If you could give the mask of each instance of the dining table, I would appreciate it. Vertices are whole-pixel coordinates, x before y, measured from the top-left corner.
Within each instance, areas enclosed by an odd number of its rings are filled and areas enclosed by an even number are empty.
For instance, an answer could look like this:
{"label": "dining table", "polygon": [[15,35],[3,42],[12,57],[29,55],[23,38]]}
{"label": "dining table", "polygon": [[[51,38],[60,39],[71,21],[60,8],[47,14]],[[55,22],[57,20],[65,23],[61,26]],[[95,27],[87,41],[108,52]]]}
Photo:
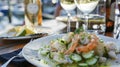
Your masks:
{"label": "dining table", "polygon": [[[6,40],[8,41],[0,39],[0,55],[12,52],[22,48],[28,43],[29,43],[31,39],[21,40],[14,41],[10,40],[12,41],[8,40],[10,41]],[[6,67],[35,67],[35,66],[26,61],[25,62],[18,64],[20,63],[14,64],[16,63],[8,63],[10,64]],[[111,32],[107,32],[103,35],[110,37],[113,37],[113,33]],[[0,61],[0,66],[4,63],[7,61]]]}
{"label": "dining table", "polygon": [[[31,41],[31,39],[27,39],[23,40],[25,39],[21,40],[3,40],[1,37],[0,40],[0,56],[4,54],[10,53],[18,50],[23,48],[25,45]],[[13,63],[11,61],[7,67],[37,67],[33,65],[26,60],[24,62],[20,63]],[[103,34],[102,35],[110,37],[113,37],[113,32],[106,32]],[[4,61],[0,59],[0,66],[4,64],[6,61]],[[66,33],[64,32],[66,28],[63,30],[62,29],[62,33]],[[53,23],[53,20],[52,21]],[[46,24],[45,23],[45,25],[46,25]],[[71,28],[71,30],[72,30],[72,29]],[[73,30],[74,30],[74,29],[73,28]]]}
{"label": "dining table", "polygon": [[[1,40],[0,41],[0,55],[12,52],[22,48],[31,40],[29,39],[25,40],[15,41],[6,41],[8,42]],[[9,63],[10,64],[6,67],[36,67],[34,66],[26,61],[27,62],[25,62],[21,64]],[[4,63],[7,61],[0,61],[0,66]]]}

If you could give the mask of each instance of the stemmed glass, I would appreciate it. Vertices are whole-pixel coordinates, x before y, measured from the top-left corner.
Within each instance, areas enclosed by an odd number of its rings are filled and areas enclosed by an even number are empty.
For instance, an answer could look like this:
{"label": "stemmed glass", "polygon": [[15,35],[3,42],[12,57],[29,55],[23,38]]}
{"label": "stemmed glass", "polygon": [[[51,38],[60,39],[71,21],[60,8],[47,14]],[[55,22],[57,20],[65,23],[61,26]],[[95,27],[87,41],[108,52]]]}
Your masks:
{"label": "stemmed glass", "polygon": [[89,16],[88,18],[90,12],[91,13],[96,7],[99,1],[100,0],[74,0],[75,3],[81,12],[84,14],[85,18],[85,23],[84,28],[86,32],[88,29],[88,22]]}
{"label": "stemmed glass", "polygon": [[[112,5],[116,5],[115,10],[115,17],[114,30],[114,38],[119,39],[120,37],[120,0],[116,0],[116,2],[112,3]],[[113,9],[115,8],[110,8]],[[112,16],[113,16],[113,15],[112,14]]]}
{"label": "stemmed glass", "polygon": [[74,0],[60,0],[60,3],[62,7],[67,13],[68,18],[67,27],[67,32],[70,32],[70,26],[71,28],[70,22],[70,18],[71,16],[70,11],[74,10],[76,7],[75,2],[74,4]]}

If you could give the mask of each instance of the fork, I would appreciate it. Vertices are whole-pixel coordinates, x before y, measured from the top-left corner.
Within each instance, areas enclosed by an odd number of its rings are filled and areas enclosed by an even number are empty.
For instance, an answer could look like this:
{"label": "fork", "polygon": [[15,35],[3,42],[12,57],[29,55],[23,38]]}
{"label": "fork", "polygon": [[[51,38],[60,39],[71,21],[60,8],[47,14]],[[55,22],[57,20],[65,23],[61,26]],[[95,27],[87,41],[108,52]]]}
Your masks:
{"label": "fork", "polygon": [[[19,57],[23,57],[22,52],[21,50],[16,56],[11,57],[8,61],[4,63],[1,67],[7,67],[7,66],[14,58]],[[29,43],[33,41],[33,39],[31,39]]]}
{"label": "fork", "polygon": [[7,66],[14,58],[19,57],[23,57],[22,54],[22,52],[18,52],[20,53],[15,56],[11,57],[8,61],[4,63],[1,67],[7,67]]}

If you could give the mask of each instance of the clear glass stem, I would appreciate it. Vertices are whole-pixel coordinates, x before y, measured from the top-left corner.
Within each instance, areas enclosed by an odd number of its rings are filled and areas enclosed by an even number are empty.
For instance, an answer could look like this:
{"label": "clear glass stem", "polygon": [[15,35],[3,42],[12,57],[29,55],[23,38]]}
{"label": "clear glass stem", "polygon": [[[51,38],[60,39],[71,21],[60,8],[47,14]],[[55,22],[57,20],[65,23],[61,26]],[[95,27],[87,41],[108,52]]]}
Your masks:
{"label": "clear glass stem", "polygon": [[80,28],[79,27],[79,21],[77,19],[76,24],[76,29]]}
{"label": "clear glass stem", "polygon": [[68,11],[67,13],[68,18],[67,23],[67,32],[70,32],[72,30],[70,29],[71,27],[70,21],[71,23],[70,19],[71,15]]}
{"label": "clear glass stem", "polygon": [[76,7],[75,11],[76,9],[76,18],[77,16],[76,25],[76,29],[80,28],[79,27],[78,15],[78,11]]}
{"label": "clear glass stem", "polygon": [[84,21],[85,25],[85,28],[84,28],[87,33],[89,21],[89,19],[88,15],[85,15],[85,23]]}

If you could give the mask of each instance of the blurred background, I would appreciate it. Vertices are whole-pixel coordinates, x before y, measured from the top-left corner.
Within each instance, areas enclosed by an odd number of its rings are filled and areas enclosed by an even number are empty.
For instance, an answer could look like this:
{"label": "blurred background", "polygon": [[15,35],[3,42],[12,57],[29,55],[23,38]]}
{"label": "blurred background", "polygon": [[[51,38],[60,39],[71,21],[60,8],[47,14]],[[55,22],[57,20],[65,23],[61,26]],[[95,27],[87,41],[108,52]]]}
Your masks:
{"label": "blurred background", "polygon": [[[24,22],[24,0],[0,0],[0,23],[4,22],[5,23],[12,23],[14,25],[22,25]],[[42,7],[43,19],[50,19],[56,17],[54,16],[55,12],[56,8],[57,8],[57,4],[58,0],[41,0],[42,2]],[[66,15],[66,12],[63,10],[62,9],[60,14],[62,15]],[[73,11],[72,13],[74,14],[76,12]]]}
{"label": "blurred background", "polygon": [[[0,0],[0,30],[2,30],[6,24],[10,24],[9,23],[13,25],[23,25],[24,23],[24,0]],[[59,0],[41,0],[42,2],[42,13],[43,19],[52,19],[56,17],[57,16],[66,16],[67,15],[64,9],[63,11],[61,7],[59,8],[60,12],[59,14],[58,12],[58,15],[55,14],[58,7],[59,6],[58,1]],[[109,7],[111,4],[113,0],[107,0],[106,4],[107,6],[105,7]],[[74,10],[70,12],[72,13],[70,14],[74,15],[78,12],[75,11],[81,12],[77,9]]]}

